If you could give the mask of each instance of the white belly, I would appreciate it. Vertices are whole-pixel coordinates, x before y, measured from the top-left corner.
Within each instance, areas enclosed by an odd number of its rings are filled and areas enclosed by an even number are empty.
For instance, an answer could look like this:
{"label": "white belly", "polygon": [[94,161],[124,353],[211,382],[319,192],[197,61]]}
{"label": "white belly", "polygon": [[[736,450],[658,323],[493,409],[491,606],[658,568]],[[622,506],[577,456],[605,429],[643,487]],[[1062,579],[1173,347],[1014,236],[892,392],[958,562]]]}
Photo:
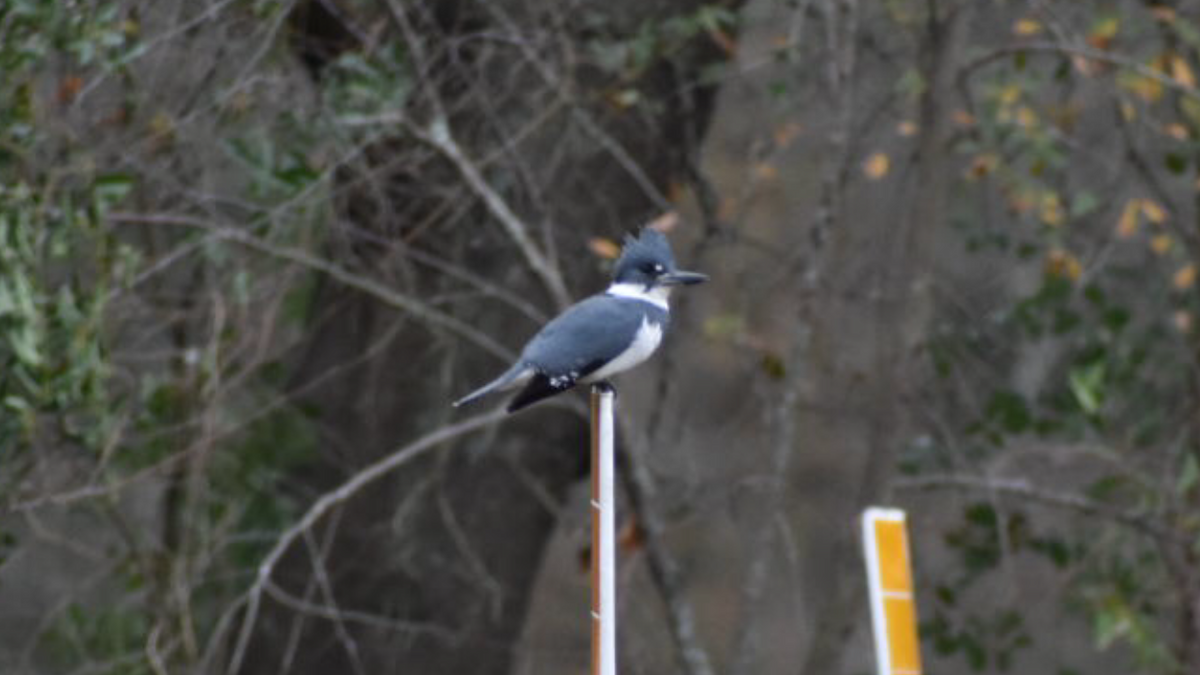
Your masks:
{"label": "white belly", "polygon": [[655,323],[650,323],[647,317],[643,317],[642,323],[638,330],[632,343],[627,349],[611,361],[587,376],[582,381],[586,383],[601,380],[631,368],[646,360],[657,348],[661,342],[663,333],[661,324]]}

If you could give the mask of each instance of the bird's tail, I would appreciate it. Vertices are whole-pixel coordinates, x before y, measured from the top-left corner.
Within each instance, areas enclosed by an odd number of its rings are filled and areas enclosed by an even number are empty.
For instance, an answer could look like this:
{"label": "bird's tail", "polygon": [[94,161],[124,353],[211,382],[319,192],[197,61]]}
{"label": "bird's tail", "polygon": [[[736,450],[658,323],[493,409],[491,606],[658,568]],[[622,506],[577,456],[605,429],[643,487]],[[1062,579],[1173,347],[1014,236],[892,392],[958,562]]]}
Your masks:
{"label": "bird's tail", "polygon": [[495,391],[507,389],[527,379],[534,372],[524,361],[519,361],[506,372],[491,382],[470,393],[454,402],[453,407],[459,407],[471,403]]}

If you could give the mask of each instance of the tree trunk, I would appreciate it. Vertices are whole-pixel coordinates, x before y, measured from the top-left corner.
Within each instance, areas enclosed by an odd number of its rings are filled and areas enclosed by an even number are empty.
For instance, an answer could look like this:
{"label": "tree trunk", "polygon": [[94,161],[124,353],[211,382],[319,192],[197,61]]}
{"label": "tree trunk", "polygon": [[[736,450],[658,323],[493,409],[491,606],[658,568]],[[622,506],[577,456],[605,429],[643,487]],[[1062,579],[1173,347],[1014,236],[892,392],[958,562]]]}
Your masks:
{"label": "tree trunk", "polygon": [[[929,52],[924,55],[923,72],[929,83],[921,99],[920,130],[915,171],[907,190],[909,209],[897,223],[881,221],[884,230],[871,233],[854,232],[849,218],[831,233],[832,255],[827,271],[832,284],[844,290],[824,295],[836,305],[843,298],[863,297],[851,291],[864,272],[875,277],[868,308],[833,308],[820,314],[866,317],[867,325],[824,322],[815,327],[816,358],[830,359],[835,346],[846,343],[838,337],[848,330],[867,332],[870,347],[852,369],[811,368],[827,380],[812,389],[833,399],[827,403],[844,412],[831,418],[813,414],[803,403],[801,413],[801,443],[827,443],[861,459],[843,464],[848,473],[833,479],[833,484],[850,487],[815,521],[814,550],[830,551],[823,568],[812,576],[823,581],[811,589],[815,628],[801,673],[809,674],[841,672],[842,657],[854,627],[862,624],[863,584],[853,570],[861,568],[857,516],[868,505],[887,500],[900,444],[905,440],[907,397],[922,379],[920,356],[930,310],[930,252],[935,233],[946,217],[948,111],[952,94],[954,62],[961,43],[964,10],[952,9],[929,17]],[[860,357],[841,355],[841,359],[856,360]],[[874,257],[864,262],[865,254],[872,251]]]}

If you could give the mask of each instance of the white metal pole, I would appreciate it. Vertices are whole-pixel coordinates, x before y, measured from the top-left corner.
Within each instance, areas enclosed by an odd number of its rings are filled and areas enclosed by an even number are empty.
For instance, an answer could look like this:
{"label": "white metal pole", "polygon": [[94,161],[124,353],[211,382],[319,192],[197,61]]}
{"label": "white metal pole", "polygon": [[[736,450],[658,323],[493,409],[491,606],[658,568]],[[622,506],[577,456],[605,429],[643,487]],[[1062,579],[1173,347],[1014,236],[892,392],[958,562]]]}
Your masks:
{"label": "white metal pole", "polygon": [[591,462],[592,552],[591,580],[592,584],[592,675],[616,675],[616,583],[614,477],[614,421],[613,412],[614,390],[604,382],[592,386],[591,397],[592,425],[592,449]]}

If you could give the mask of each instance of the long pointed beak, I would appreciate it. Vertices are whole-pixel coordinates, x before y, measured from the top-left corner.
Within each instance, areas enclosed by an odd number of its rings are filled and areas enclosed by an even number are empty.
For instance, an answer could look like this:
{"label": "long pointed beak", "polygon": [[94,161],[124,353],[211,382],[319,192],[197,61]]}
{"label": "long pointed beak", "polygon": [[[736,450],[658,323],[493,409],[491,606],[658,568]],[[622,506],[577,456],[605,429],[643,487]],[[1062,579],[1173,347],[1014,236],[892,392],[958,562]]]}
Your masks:
{"label": "long pointed beak", "polygon": [[658,282],[663,285],[671,286],[684,285],[692,285],[702,283],[708,280],[708,276],[704,274],[695,272],[676,270],[663,275],[659,277]]}

